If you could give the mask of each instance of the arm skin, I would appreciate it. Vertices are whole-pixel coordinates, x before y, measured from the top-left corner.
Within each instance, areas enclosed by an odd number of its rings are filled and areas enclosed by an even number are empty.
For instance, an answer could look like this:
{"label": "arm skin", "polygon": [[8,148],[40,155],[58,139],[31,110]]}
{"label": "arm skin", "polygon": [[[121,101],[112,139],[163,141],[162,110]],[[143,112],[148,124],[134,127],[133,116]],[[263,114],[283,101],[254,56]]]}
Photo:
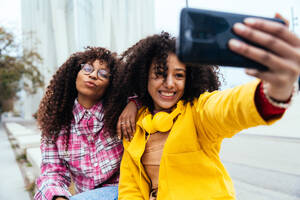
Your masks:
{"label": "arm skin", "polygon": [[133,136],[135,131],[136,121],[136,117],[138,109],[136,105],[133,101],[129,101],[127,105],[122,112],[118,120],[117,125],[117,134],[119,139],[122,139],[122,137],[129,141],[131,140]]}

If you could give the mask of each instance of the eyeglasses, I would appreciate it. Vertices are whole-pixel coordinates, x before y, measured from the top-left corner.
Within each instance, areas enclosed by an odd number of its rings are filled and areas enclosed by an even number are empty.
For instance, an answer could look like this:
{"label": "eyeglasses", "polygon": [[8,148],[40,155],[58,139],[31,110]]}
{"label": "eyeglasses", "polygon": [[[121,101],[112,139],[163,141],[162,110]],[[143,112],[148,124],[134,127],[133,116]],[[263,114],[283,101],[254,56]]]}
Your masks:
{"label": "eyeglasses", "polygon": [[[103,69],[99,69],[97,72],[97,78],[100,79],[108,79],[111,75],[107,70]],[[85,63],[87,64],[81,64],[81,70],[84,70],[82,71],[89,75],[90,74],[95,70],[93,66],[89,64]]]}

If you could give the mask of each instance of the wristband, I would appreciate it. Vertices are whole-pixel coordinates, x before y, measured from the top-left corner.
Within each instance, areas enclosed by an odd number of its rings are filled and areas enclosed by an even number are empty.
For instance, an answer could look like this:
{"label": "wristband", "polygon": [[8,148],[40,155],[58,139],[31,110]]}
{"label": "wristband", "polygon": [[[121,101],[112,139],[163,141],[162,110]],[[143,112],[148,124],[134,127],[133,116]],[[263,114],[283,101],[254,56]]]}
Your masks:
{"label": "wristband", "polygon": [[283,101],[279,101],[269,96],[266,86],[266,83],[265,85],[263,81],[263,92],[266,98],[269,102],[271,104],[276,107],[281,108],[287,109],[291,104],[294,97],[297,95],[299,87],[297,81],[294,85],[292,94],[288,101],[282,102]]}

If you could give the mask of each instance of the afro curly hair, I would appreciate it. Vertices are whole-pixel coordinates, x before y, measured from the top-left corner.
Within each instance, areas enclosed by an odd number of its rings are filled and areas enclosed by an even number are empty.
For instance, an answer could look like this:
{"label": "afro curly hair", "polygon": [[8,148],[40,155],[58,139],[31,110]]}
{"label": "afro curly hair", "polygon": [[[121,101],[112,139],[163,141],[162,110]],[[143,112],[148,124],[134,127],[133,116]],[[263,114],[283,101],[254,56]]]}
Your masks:
{"label": "afro curly hair", "polygon": [[85,51],[72,54],[58,69],[52,78],[49,85],[46,90],[45,94],[41,101],[37,114],[37,121],[42,133],[42,139],[43,139],[49,142],[56,142],[59,134],[62,129],[66,130],[67,136],[66,141],[69,140],[70,125],[73,118],[72,109],[73,111],[74,102],[78,95],[76,87],[76,80],[78,72],[81,70],[81,64],[89,62],[93,62],[96,60],[100,60],[105,62],[110,70],[111,75],[110,77],[109,84],[103,97],[102,96],[104,110],[109,101],[108,101],[113,80],[114,82],[118,61],[115,54],[105,48],[95,47],[87,47]]}
{"label": "afro curly hair", "polygon": [[[142,105],[148,107],[151,112],[154,108],[153,101],[147,90],[149,69],[151,64],[155,64],[155,72],[157,76],[162,74],[165,78],[168,70],[167,62],[168,54],[176,52],[176,39],[166,32],[161,32],[163,33],[153,35],[141,40],[124,52],[121,56],[120,61],[123,65],[118,73],[120,75],[113,86],[114,94],[112,97],[110,105],[107,109],[107,114],[111,116],[111,120],[106,122],[106,126],[112,131],[114,131],[120,114],[126,105],[127,98],[133,95],[137,95],[139,100]],[[181,99],[184,100],[185,104],[189,102],[192,103],[195,98],[197,98],[206,91],[210,92],[219,89],[220,83],[218,76],[219,68],[216,66],[200,65],[186,65],[186,80],[184,93]]]}

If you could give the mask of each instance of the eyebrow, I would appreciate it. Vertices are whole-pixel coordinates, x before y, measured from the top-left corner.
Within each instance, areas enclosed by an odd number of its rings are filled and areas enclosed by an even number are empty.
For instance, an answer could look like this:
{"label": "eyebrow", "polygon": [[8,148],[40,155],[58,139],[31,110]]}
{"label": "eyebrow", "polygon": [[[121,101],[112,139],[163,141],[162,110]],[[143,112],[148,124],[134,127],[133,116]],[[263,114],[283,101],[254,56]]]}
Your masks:
{"label": "eyebrow", "polygon": [[186,69],[180,68],[175,68],[175,71],[181,71],[186,72]]}

